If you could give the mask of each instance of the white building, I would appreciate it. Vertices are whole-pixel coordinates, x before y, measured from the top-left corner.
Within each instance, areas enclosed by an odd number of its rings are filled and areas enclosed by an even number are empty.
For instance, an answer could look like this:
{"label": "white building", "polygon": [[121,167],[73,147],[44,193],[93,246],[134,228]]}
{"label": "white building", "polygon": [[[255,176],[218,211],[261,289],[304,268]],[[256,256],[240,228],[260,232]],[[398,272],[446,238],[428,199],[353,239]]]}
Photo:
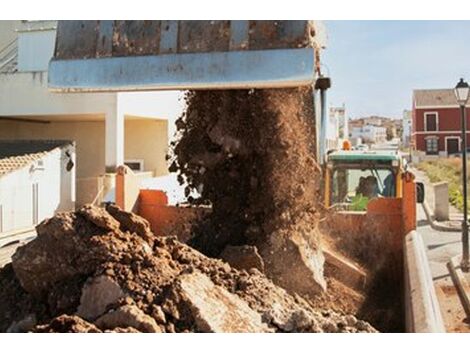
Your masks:
{"label": "white building", "polygon": [[346,115],[345,103],[340,107],[334,107],[330,108],[330,116],[331,114],[335,116],[337,121],[338,121],[338,136],[340,140],[343,140],[348,138],[349,136],[348,119]]}
{"label": "white building", "polygon": [[48,64],[53,55],[56,31],[56,21],[0,21],[0,139],[28,140],[37,139],[74,141],[76,145],[77,163],[77,205],[88,203],[110,191],[113,187],[113,174],[118,165],[127,164],[147,177],[162,176],[168,174],[165,156],[168,149],[168,141],[174,130],[173,121],[181,114],[183,107],[180,92],[104,93],[53,93],[48,90]]}
{"label": "white building", "polygon": [[409,147],[410,145],[412,129],[412,111],[410,110],[405,110],[403,111],[402,130],[403,130],[402,135],[402,142],[404,147]]}
{"label": "white building", "polygon": [[382,143],[386,141],[386,129],[385,127],[370,125],[366,125],[361,127],[353,127],[351,133],[351,139],[361,138],[364,143]]}
{"label": "white building", "polygon": [[57,212],[75,210],[75,172],[76,168],[75,145],[68,141],[24,141],[0,141],[0,238],[3,234],[31,228],[46,218],[51,217]]}
{"label": "white building", "polygon": [[340,145],[339,140],[339,124],[338,117],[334,110],[335,108],[330,107],[329,111],[327,128],[326,129],[327,133],[326,134],[326,150],[331,150],[338,149]]}
{"label": "white building", "polygon": [[346,116],[345,106],[344,104],[340,107],[330,107],[329,112],[329,117],[327,131],[327,149],[336,149],[341,147],[344,140],[349,138],[348,120]]}

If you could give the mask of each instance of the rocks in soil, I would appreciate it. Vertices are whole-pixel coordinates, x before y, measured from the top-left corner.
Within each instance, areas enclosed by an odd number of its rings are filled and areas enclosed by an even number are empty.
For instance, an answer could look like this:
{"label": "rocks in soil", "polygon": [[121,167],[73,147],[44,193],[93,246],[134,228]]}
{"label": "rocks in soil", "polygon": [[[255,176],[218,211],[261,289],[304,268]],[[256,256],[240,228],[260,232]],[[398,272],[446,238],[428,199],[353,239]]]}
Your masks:
{"label": "rocks in soil", "polygon": [[[160,238],[147,231],[143,232],[131,224],[123,225],[109,211],[88,206],[74,213],[62,213],[38,226],[38,237],[19,249],[13,258],[13,263],[0,270],[2,289],[0,293],[0,330],[5,331],[19,322],[27,322],[33,315],[37,321],[36,327],[24,323],[27,329],[40,332],[141,332],[264,331],[323,332],[335,326],[337,331],[375,331],[369,324],[345,319],[343,315],[330,311],[317,310],[299,296],[287,293],[256,269],[237,270],[221,260],[209,258],[174,238]],[[128,220],[137,215],[124,214]]]}
{"label": "rocks in soil", "polygon": [[184,274],[179,277],[173,287],[171,294],[172,300],[176,300],[180,305],[185,305],[192,314],[197,330],[203,332],[266,332],[273,331],[263,322],[260,314],[250,308],[247,303],[236,295],[229,292],[223,287],[214,285],[210,278],[199,272],[196,272],[188,274]]}
{"label": "rocks in soil", "polygon": [[326,281],[323,275],[324,256],[320,248],[311,246],[307,242],[306,238],[295,232],[291,233],[276,232],[271,235],[266,243],[260,245],[261,249],[261,254],[266,264],[266,275],[272,279],[277,284],[291,292],[303,295],[312,298],[321,291],[326,291]]}
{"label": "rocks in soil", "polygon": [[95,319],[106,312],[108,306],[116,302],[125,295],[120,286],[110,277],[106,275],[101,275],[96,277],[92,277],[86,282],[81,291],[80,305],[78,306],[76,314],[83,318],[90,320]]}
{"label": "rocks in soil", "polygon": [[159,333],[163,331],[153,318],[145,313],[135,305],[124,305],[112,310],[111,310],[96,320],[95,323],[99,328],[104,329],[126,328],[130,327],[142,332],[155,333]]}
{"label": "rocks in soil", "polygon": [[183,116],[177,121],[178,139],[173,145],[170,171],[177,171],[181,181],[187,184],[187,196],[196,190],[202,197],[190,200],[195,204],[211,204],[212,212],[194,227],[194,236],[189,243],[208,256],[219,256],[226,246],[254,245],[263,258],[267,276],[292,293],[297,292],[312,296],[325,291],[326,285],[323,275],[323,260],[317,227],[318,220],[320,171],[315,161],[315,138],[313,96],[311,87],[285,89],[190,91],[186,97],[187,108]]}
{"label": "rocks in soil", "polygon": [[61,315],[51,320],[48,324],[40,325],[36,326],[33,330],[34,332],[47,333],[98,333],[102,331],[92,324],[84,320],[77,316]]}
{"label": "rocks in soil", "polygon": [[234,268],[241,270],[247,270],[255,268],[261,272],[264,272],[265,269],[264,262],[258,251],[257,247],[253,246],[246,245],[240,246],[232,246],[228,245],[230,246],[225,247],[219,257],[228,263]]}

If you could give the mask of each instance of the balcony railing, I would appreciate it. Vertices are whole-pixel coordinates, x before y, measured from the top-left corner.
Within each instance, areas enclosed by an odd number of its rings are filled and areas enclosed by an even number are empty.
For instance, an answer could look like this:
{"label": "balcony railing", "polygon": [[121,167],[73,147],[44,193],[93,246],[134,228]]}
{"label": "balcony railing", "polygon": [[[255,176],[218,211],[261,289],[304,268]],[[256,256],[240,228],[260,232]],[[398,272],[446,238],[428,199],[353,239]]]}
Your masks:
{"label": "balcony railing", "polygon": [[17,71],[18,55],[18,42],[17,38],[0,50],[0,73],[12,73]]}

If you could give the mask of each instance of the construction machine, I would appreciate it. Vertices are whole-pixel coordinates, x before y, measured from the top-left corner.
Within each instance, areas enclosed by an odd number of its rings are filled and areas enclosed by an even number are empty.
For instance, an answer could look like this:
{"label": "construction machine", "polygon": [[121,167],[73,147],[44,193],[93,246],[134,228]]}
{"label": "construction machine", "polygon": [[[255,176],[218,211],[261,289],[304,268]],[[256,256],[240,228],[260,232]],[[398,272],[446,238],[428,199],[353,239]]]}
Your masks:
{"label": "construction machine", "polygon": [[[329,220],[329,227],[340,236],[355,236],[359,240],[372,236],[380,236],[394,257],[395,272],[402,276],[403,242],[406,234],[416,228],[416,200],[423,197],[423,186],[417,187],[413,176],[397,153],[341,150],[328,153],[325,146],[327,117],[326,93],[332,83],[321,71],[320,53],[327,43],[323,23],[316,21],[59,21],[54,56],[50,63],[48,77],[49,90],[56,92],[109,92],[163,90],[230,89],[257,89],[313,86],[314,115],[311,119],[315,126],[317,146],[316,159],[322,165],[325,208],[334,210]],[[133,197],[132,206],[151,222],[153,229],[159,233],[171,232],[168,228],[176,224],[171,220],[176,213],[189,212],[187,208],[168,207],[164,196],[145,190],[138,194],[127,192],[125,182],[118,177],[116,187],[116,201],[123,206],[129,203],[126,197]],[[126,178],[126,172],[121,170],[117,175]],[[140,205],[133,204],[140,200]]]}
{"label": "construction machine", "polygon": [[[370,200],[377,198],[403,198],[403,186],[407,172],[407,162],[398,151],[386,151],[374,150],[370,151],[348,150],[340,150],[327,152],[324,174],[324,203],[326,208],[353,211],[365,211]],[[416,181],[416,197],[418,203],[422,203],[424,199],[424,187],[422,183]]]}

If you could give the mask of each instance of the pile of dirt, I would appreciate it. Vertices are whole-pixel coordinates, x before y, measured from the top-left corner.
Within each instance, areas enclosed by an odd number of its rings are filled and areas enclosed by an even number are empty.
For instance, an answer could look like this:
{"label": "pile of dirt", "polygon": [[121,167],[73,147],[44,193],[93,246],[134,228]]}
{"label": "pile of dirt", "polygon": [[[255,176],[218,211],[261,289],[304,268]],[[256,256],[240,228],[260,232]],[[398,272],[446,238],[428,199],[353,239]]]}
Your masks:
{"label": "pile of dirt", "polygon": [[343,332],[376,331],[369,324],[349,315],[343,315],[327,310],[315,310],[308,302],[296,295],[291,295],[268,279],[256,269],[238,270],[218,259],[212,259],[171,237],[155,237],[144,219],[109,205],[106,210],[86,205],[75,213],[62,213],[40,224],[37,229],[38,237],[17,250],[10,264],[0,270],[0,317],[0,331],[79,332],[236,332],[244,331],[261,332]]}
{"label": "pile of dirt", "polygon": [[180,181],[187,184],[186,195],[198,191],[201,197],[189,201],[198,204],[208,204],[212,206],[212,212],[194,228],[194,234],[189,244],[209,256],[218,257],[227,246],[255,245],[264,261],[265,272],[277,284],[292,292],[312,296],[327,289],[323,274],[323,257],[319,243],[318,222],[320,169],[315,161],[315,137],[312,87],[284,89],[200,91],[189,91],[186,98],[187,110],[177,122],[178,137],[172,148],[170,171],[178,172]]}

